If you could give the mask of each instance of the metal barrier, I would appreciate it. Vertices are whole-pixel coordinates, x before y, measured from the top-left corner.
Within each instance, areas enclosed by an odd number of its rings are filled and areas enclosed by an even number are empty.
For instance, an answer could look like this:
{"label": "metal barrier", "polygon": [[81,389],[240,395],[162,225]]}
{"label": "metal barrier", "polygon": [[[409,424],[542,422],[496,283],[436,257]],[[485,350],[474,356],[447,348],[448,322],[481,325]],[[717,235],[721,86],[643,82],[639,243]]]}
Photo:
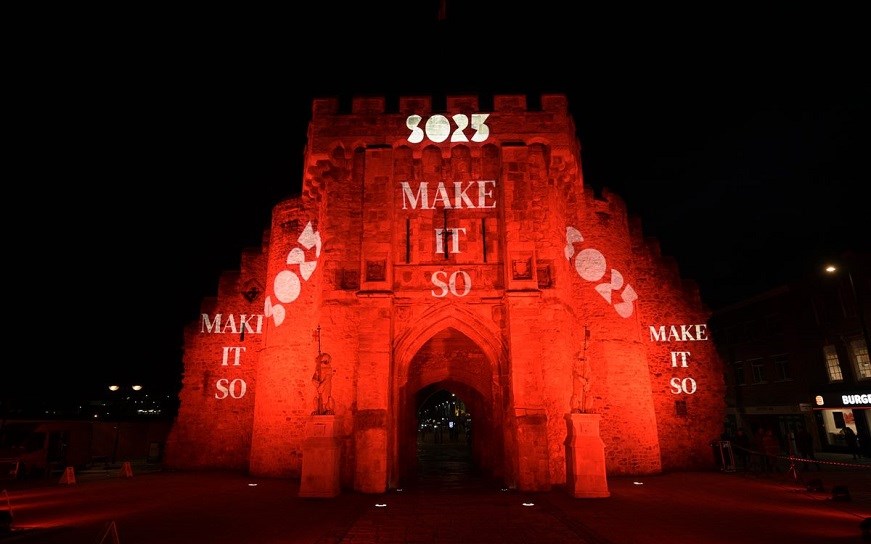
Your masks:
{"label": "metal barrier", "polygon": [[736,472],[735,460],[733,452],[731,441],[717,441],[712,444],[718,456],[718,460],[721,470],[725,472]]}

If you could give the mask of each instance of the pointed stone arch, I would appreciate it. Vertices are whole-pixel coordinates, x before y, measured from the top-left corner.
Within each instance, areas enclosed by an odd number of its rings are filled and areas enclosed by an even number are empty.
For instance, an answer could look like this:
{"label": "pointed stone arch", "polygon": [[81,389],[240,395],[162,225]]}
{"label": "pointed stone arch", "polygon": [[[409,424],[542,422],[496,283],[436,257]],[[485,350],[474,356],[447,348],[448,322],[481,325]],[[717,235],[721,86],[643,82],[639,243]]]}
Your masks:
{"label": "pointed stone arch", "polygon": [[498,368],[500,374],[504,369],[504,363],[507,359],[507,348],[501,337],[498,325],[493,318],[489,322],[479,314],[468,310],[466,306],[445,301],[428,309],[415,320],[415,324],[397,333],[394,339],[393,356],[396,363],[395,371],[406,371],[411,359],[429,339],[445,328],[452,328],[462,333],[482,348],[492,364]]}
{"label": "pointed stone arch", "polygon": [[[412,325],[395,336],[391,377],[392,435],[390,440],[392,453],[391,486],[397,486],[414,471],[417,431],[416,411],[427,395],[440,387],[459,393],[475,406],[477,433],[473,433],[474,456],[479,462],[479,466],[493,477],[498,478],[505,476],[505,448],[506,436],[503,430],[505,400],[508,394],[507,366],[507,354],[496,323],[462,306],[446,302],[427,309]],[[449,352],[424,366],[417,357],[430,341],[438,338],[452,338],[477,353],[475,368],[470,369]]]}

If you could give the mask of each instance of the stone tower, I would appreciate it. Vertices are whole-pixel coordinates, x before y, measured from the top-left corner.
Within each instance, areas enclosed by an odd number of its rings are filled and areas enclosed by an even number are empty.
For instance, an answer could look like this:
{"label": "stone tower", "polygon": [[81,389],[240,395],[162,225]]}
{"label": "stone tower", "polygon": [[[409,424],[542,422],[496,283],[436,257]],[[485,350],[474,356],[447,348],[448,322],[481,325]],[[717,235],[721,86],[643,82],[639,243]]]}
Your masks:
{"label": "stone tower", "polygon": [[433,112],[431,97],[400,97],[396,111],[387,111],[385,97],[355,97],[350,112],[340,112],[337,99],[315,99],[309,126],[301,195],[276,204],[261,248],[243,253],[240,269],[221,276],[216,297],[203,302],[201,318],[187,328],[180,410],[167,445],[166,464],[177,468],[235,468],[260,476],[298,478],[304,462],[301,446],[317,392],[311,378],[320,349],[332,355],[331,407],[340,425],[342,487],[375,494],[400,485],[416,468],[417,409],[434,391],[447,389],[463,399],[475,422],[471,451],[477,465],[491,475],[520,490],[543,490],[566,482],[566,414],[574,410],[599,414],[608,474],[646,474],[711,466],[710,442],[719,438],[725,413],[722,365],[707,334],[707,313],[694,286],[628,216],[623,200],[607,191],[600,196],[584,186],[576,128],[563,95],[542,95],[540,109],[528,109],[525,96],[494,96],[492,112],[480,112],[478,96],[448,96],[444,112]]}

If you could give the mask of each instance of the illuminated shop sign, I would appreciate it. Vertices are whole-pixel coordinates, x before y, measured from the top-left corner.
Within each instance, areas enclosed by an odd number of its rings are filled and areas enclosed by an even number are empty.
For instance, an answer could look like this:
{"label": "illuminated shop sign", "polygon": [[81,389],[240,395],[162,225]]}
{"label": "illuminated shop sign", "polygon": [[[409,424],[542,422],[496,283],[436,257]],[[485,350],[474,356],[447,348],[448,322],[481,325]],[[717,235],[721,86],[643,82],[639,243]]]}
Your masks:
{"label": "illuminated shop sign", "polygon": [[815,405],[819,408],[871,408],[871,393],[865,392],[834,392],[815,396]]}

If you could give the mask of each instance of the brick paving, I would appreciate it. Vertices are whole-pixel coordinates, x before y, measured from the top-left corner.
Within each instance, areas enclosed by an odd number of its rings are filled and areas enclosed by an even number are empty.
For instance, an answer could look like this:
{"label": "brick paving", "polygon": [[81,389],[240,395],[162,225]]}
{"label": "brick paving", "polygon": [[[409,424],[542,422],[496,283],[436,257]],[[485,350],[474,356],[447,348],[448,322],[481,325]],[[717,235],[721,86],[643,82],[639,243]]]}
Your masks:
{"label": "brick paving", "polygon": [[[135,466],[133,478],[122,478],[115,469],[82,473],[74,485],[58,484],[56,479],[0,484],[0,511],[10,504],[13,512],[12,532],[0,538],[1,543],[75,544],[116,543],[121,544],[228,543],[395,544],[583,543],[590,544],[701,543],[832,543],[861,542],[860,521],[871,516],[871,460],[852,461],[845,456],[827,456],[819,471],[788,473],[786,464],[774,473],[712,471],[609,478],[610,498],[575,499],[561,489],[531,494],[501,488],[454,466],[438,467],[404,489],[376,495],[345,492],[332,499],[298,498],[298,485],[292,481],[251,478],[238,473],[145,471]],[[847,486],[851,501],[833,501],[831,491],[837,485]],[[822,480],[824,491],[808,491],[807,482],[815,478]]]}

